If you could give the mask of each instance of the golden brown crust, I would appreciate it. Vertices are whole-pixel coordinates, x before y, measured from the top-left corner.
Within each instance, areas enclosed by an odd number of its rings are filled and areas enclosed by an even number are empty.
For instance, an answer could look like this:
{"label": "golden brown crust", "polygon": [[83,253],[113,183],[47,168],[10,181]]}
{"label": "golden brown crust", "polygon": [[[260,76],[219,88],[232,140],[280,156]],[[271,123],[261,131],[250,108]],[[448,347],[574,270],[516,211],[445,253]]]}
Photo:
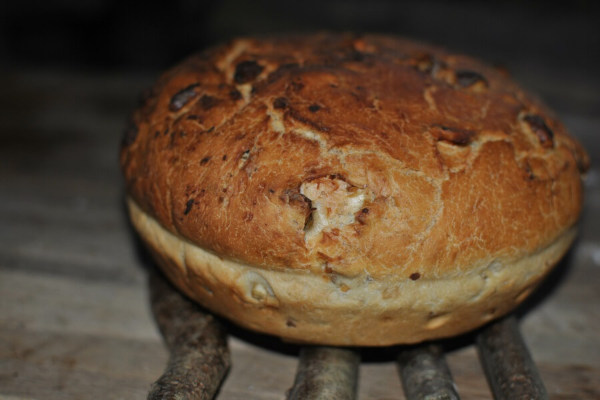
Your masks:
{"label": "golden brown crust", "polygon": [[241,39],[194,56],[162,76],[135,114],[120,155],[129,194],[142,209],[172,233],[226,259],[269,270],[298,271],[382,280],[392,277],[431,279],[460,275],[484,259],[504,258],[518,260],[546,247],[575,224],[583,201],[580,174],[589,164],[586,154],[555,117],[538,101],[526,94],[501,71],[465,56],[455,55],[434,47],[392,37],[324,34],[273,39]]}

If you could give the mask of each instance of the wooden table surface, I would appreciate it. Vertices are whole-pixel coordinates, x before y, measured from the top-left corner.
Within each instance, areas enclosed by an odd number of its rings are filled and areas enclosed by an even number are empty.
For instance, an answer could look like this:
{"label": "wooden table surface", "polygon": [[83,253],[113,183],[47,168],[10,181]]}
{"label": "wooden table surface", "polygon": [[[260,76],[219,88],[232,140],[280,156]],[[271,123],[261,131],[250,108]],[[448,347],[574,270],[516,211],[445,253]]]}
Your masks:
{"label": "wooden table surface", "polygon": [[[46,72],[2,73],[0,104],[0,399],[144,399],[152,382],[161,374],[168,357],[149,309],[147,281],[148,258],[140,248],[128,224],[123,205],[123,189],[117,162],[118,146],[127,115],[136,102],[136,95],[154,79],[153,75]],[[549,99],[573,134],[580,138],[594,159],[586,184],[587,192],[580,237],[574,248],[522,311],[522,332],[552,399],[600,399],[600,168],[600,119],[597,107],[598,81],[586,82],[576,75],[553,79],[554,84],[545,87],[547,76],[516,68],[527,86],[547,88],[542,95]],[[229,339],[234,363],[218,399],[281,399],[292,384],[297,363],[293,348],[281,345],[277,339],[241,334]],[[403,399],[403,395],[391,352],[377,351],[360,368],[359,399]],[[469,337],[451,343],[448,361],[463,400],[492,398]]]}

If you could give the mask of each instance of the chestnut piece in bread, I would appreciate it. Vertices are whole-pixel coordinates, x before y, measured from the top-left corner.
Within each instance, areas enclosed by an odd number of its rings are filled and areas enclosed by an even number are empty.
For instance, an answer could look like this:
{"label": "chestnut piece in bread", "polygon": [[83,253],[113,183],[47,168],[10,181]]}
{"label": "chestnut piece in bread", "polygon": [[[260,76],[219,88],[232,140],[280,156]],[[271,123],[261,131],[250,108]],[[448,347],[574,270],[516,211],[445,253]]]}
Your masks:
{"label": "chestnut piece in bread", "polygon": [[128,204],[133,224],[165,273],[184,293],[210,310],[245,327],[294,341],[326,344],[378,346],[414,342],[460,334],[509,312],[527,296],[571,245],[582,203],[581,175],[589,165],[586,153],[545,106],[522,90],[505,73],[472,58],[400,38],[373,35],[319,34],[306,36],[239,39],[197,54],[162,75],[134,114],[122,148],[120,159],[127,186]]}

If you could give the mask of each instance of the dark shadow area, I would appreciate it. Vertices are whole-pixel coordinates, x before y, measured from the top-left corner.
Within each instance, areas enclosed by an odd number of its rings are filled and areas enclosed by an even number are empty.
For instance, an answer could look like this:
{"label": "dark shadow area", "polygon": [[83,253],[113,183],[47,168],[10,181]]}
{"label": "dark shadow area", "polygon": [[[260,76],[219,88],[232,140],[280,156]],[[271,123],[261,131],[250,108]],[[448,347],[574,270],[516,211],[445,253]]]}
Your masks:
{"label": "dark shadow area", "polygon": [[537,1],[418,1],[327,1],[310,0],[299,2],[260,0],[189,1],[185,0],[148,2],[140,0],[79,2],[71,0],[44,2],[26,1],[4,3],[0,15],[0,61],[5,66],[41,68],[46,67],[88,68],[105,70],[129,68],[162,69],[193,52],[240,35],[268,34],[322,30],[390,33],[415,37],[462,51],[473,52],[490,61],[510,62],[514,57],[540,61],[553,60],[552,68],[567,65],[583,68],[592,68],[600,53],[600,34],[596,25],[600,9],[598,2],[584,1],[564,3]]}

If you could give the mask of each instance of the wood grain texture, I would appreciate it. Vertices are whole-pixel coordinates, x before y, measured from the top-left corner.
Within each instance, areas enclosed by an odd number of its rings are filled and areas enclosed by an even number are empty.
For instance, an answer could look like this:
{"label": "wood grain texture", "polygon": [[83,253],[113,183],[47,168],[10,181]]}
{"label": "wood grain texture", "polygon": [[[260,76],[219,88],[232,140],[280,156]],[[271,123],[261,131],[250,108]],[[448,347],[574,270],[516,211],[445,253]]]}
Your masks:
{"label": "wood grain texture", "polygon": [[[136,94],[155,78],[151,76],[39,74],[4,74],[0,79],[4,91],[0,105],[0,399],[145,399],[151,385],[164,370],[168,356],[149,309],[147,279],[148,258],[140,249],[126,222],[122,200],[122,184],[115,157],[127,114],[134,105]],[[600,398],[600,312],[597,306],[600,302],[600,227],[600,172],[598,166],[600,118],[576,114],[571,111],[561,116],[574,135],[580,138],[592,156],[592,169],[588,174],[585,210],[577,245],[530,302],[523,307],[521,329],[552,400]],[[297,349],[274,339],[237,331],[230,339],[232,367],[218,397],[222,400],[281,400],[292,385],[297,365]],[[358,390],[358,399],[383,400],[404,398],[394,362],[395,354],[375,351],[363,351]],[[480,400],[492,398],[469,337],[450,342],[447,360],[462,400]],[[564,102],[576,95],[567,93]],[[561,113],[561,104],[552,104]]]}
{"label": "wood grain texture", "polygon": [[227,337],[228,333],[218,319],[185,297],[177,290],[160,274],[151,272],[149,282],[151,307],[156,321],[170,353],[169,360],[164,372],[154,384],[148,396],[148,400],[176,399],[181,400],[213,400],[231,364],[231,360]]}

